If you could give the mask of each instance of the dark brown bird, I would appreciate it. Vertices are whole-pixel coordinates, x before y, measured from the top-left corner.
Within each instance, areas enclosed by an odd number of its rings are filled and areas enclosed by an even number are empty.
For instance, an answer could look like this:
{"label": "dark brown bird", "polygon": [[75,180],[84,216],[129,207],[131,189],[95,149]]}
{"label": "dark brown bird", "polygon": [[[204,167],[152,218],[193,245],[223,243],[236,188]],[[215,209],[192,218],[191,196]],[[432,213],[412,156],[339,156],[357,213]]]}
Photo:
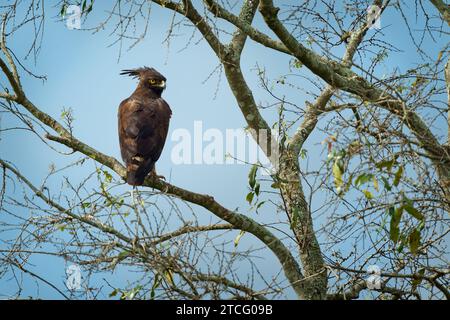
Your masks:
{"label": "dark brown bird", "polygon": [[169,106],[161,95],[166,86],[166,78],[153,68],[144,67],[131,70],[123,70],[120,75],[128,75],[139,79],[139,83],[137,87],[130,97],[121,102],[118,114],[119,136],[121,155],[126,165],[127,175],[127,183],[135,186],[142,185],[146,177],[149,173],[155,178],[162,178],[156,175],[155,167],[155,163],[159,158],[164,146],[168,131],[170,118],[172,113]]}

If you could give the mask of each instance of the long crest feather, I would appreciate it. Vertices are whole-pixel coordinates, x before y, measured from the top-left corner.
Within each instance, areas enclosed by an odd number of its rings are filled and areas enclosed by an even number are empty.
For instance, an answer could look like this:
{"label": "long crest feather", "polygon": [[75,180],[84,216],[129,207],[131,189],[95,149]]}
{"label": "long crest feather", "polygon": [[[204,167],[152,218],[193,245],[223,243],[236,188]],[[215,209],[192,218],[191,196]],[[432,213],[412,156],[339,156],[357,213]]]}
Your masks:
{"label": "long crest feather", "polygon": [[145,67],[141,67],[143,68],[130,69],[126,69],[121,71],[120,75],[126,75],[130,76],[134,78],[139,78],[146,72],[154,70],[152,69],[154,68]]}

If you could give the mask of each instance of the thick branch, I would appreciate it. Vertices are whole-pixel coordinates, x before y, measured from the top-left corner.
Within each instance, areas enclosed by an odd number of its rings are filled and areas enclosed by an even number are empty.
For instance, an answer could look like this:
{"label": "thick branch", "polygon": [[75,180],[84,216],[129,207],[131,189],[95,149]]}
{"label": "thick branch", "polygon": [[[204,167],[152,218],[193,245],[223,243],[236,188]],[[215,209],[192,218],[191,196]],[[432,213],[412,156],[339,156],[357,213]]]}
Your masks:
{"label": "thick branch", "polygon": [[[243,5],[238,19],[239,19],[245,22],[251,24],[252,21],[256,12],[256,10],[259,4],[259,0],[246,0]],[[234,34],[231,42],[231,46],[233,50],[236,54],[241,54],[245,44],[247,38],[247,34],[240,29],[238,27]]]}
{"label": "thick branch", "polygon": [[443,0],[430,0],[432,4],[436,7],[441,14],[443,18],[447,23],[450,27],[450,7],[447,3],[446,5]]}
{"label": "thick branch", "polygon": [[267,35],[252,27],[251,24],[241,19],[221,6],[214,0],[204,0],[205,3],[209,11],[217,17],[219,17],[229,22],[245,33],[253,40],[267,47],[287,54],[291,54],[289,50],[280,42],[272,39]]}
{"label": "thick branch", "polygon": [[[24,95],[22,89],[20,85],[20,81],[18,73],[12,57],[6,46],[6,29],[5,31],[7,19],[6,15],[5,15],[2,22],[0,38],[0,48],[6,58],[8,65],[0,58],[0,67],[5,74],[8,80],[16,95],[15,99],[20,98]],[[8,97],[8,93],[2,93],[3,96]]]}

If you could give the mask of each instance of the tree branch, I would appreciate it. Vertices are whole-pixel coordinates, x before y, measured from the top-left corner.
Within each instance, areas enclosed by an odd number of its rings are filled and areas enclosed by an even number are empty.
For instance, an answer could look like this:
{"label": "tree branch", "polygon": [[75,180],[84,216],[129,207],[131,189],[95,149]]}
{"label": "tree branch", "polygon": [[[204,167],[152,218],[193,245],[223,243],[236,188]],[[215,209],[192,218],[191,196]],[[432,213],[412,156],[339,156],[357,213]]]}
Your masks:
{"label": "tree branch", "polygon": [[17,268],[23,272],[28,274],[33,277],[41,281],[46,284],[52,288],[56,291],[67,300],[70,300],[70,298],[63,292],[57,287],[54,284],[35,273],[29,270],[24,267],[18,262],[14,260],[10,259],[7,259],[9,263],[10,263]]}
{"label": "tree branch", "polygon": [[[0,49],[6,57],[6,60],[9,65],[11,69],[9,69],[7,64],[0,58],[0,67],[5,74],[14,91],[17,95],[13,99],[20,99],[24,94],[20,85],[20,79],[15,65],[12,57],[6,46],[6,30],[7,15],[5,14],[2,20],[0,39]],[[9,95],[5,93],[1,95],[7,96]]]}
{"label": "tree branch", "polygon": [[[334,94],[336,90],[332,85],[328,85],[314,103],[307,106],[305,115],[304,116],[304,120],[291,139],[290,145],[298,155],[304,143],[314,129],[317,123],[319,115],[323,113],[326,106]],[[367,22],[356,31],[351,33],[350,39],[343,57],[342,60],[342,66],[349,67],[353,64],[353,59],[358,47],[361,43],[370,26]],[[391,1],[387,0],[381,9],[381,15],[390,2]]]}
{"label": "tree branch", "polygon": [[177,12],[185,16],[189,19],[196,28],[200,31],[204,38],[208,43],[218,57],[222,58],[226,52],[225,47],[220,41],[206,21],[198,12],[195,8],[190,0],[182,0],[183,4],[179,3],[175,3],[171,1],[159,0],[151,0],[155,3],[165,8],[167,8]]}
{"label": "tree branch", "polygon": [[[238,19],[243,21],[246,23],[251,24],[252,21],[256,12],[256,10],[259,4],[259,0],[246,0],[243,5],[240,13]],[[236,54],[241,54],[245,44],[247,38],[247,34],[240,29],[238,27],[235,32],[231,41],[231,46],[233,50]]]}
{"label": "tree branch", "polygon": [[212,0],[204,0],[205,3],[209,11],[217,17],[219,17],[229,22],[241,30],[249,36],[253,40],[265,46],[286,54],[291,54],[289,50],[285,47],[283,43],[272,39],[267,35],[252,27],[251,24],[246,22],[230,12],[221,6],[216,1]]}
{"label": "tree branch", "polygon": [[[106,233],[113,235],[119,239],[129,244],[133,244],[135,240],[128,237],[116,230],[92,219],[83,217],[75,214],[60,205],[46,196],[35,186],[17,170],[6,162],[0,159],[0,165],[12,172],[21,181],[37,196],[46,203],[60,212],[76,220],[90,225]],[[265,299],[265,297],[255,292],[249,288],[231,281],[224,277],[213,275],[206,275],[201,273],[197,273],[193,276],[193,280],[198,281],[209,281],[222,284],[241,291],[244,292],[250,296],[259,299]],[[236,228],[232,225],[228,224],[217,224],[217,225],[194,227],[190,226],[186,226],[174,232],[162,236],[157,240],[151,242],[145,245],[155,245],[167,240],[186,233],[193,232],[197,232],[213,230],[227,230]],[[57,288],[46,280],[26,269],[19,263],[10,259],[10,262],[16,266],[21,270],[28,273],[49,285],[59,292],[67,299],[69,298]],[[114,258],[110,260],[113,262]],[[146,252],[148,251],[143,247]]]}
{"label": "tree branch", "polygon": [[447,23],[450,27],[450,7],[447,3],[446,5],[443,0],[430,0],[430,1],[438,10],[441,14],[443,18]]}
{"label": "tree branch", "polygon": [[395,97],[383,90],[376,88],[366,80],[355,73],[343,64],[334,61],[321,56],[299,43],[280,21],[277,16],[279,9],[274,7],[272,0],[261,0],[259,9],[266,23],[296,58],[309,68],[312,72],[320,77],[330,85],[334,87],[356,95],[364,101],[373,103],[387,110],[400,118],[413,133],[420,143],[422,148],[432,155],[440,157],[443,161],[432,161],[438,172],[443,186],[447,189],[446,182],[450,176],[450,168],[446,162],[450,161],[450,155],[447,149],[440,145],[437,139],[423,120],[417,113],[409,109],[403,101]]}
{"label": "tree branch", "polygon": [[179,236],[182,235],[189,233],[209,231],[224,230],[228,230],[239,229],[234,226],[235,225],[229,224],[213,224],[215,225],[199,226],[192,226],[186,225],[175,231],[165,234],[162,235],[157,239],[150,242],[151,245],[155,245],[169,240]]}
{"label": "tree branch", "polygon": [[[449,271],[437,271],[432,275],[428,276],[415,273],[413,274],[391,273],[380,272],[379,277],[394,278],[411,279],[420,280],[424,280],[429,282],[441,291],[448,300],[450,299],[450,293],[448,289],[437,281],[438,278],[447,276],[449,273]],[[355,284],[347,293],[330,294],[328,297],[333,300],[351,299],[355,299],[359,297],[359,293],[363,290],[367,289],[366,283],[363,279],[360,283]],[[328,267],[352,273],[359,274],[367,274],[370,272],[363,270],[352,269],[336,265],[328,266]],[[394,289],[389,289],[389,287],[387,292],[384,283],[380,291],[383,292],[392,293]],[[414,294],[416,293],[410,292],[404,292],[404,294]],[[385,284],[388,281],[384,281]]]}
{"label": "tree branch", "polygon": [[[327,300],[353,300],[359,298],[361,292],[367,289],[367,284],[365,280],[360,280],[351,287],[347,292],[341,293],[330,294],[327,296]],[[413,292],[409,292],[387,286],[383,283],[379,289],[374,288],[369,290],[371,290],[383,293],[388,293],[396,297],[400,298],[405,295],[413,295],[418,296],[418,294]]]}
{"label": "tree branch", "polygon": [[[297,293],[301,295],[302,289],[302,285],[301,281],[303,276],[296,261],[290,252],[279,239],[264,227],[252,219],[241,214],[233,212],[227,209],[214,200],[212,196],[195,193],[173,185],[161,180],[155,180],[148,178],[144,181],[144,185],[161,191],[167,194],[175,196],[181,199],[198,205],[204,208],[243,231],[249,232],[266,244],[269,248],[277,257],[282,265],[286,275],[295,288]],[[99,152],[74,138],[55,137],[47,134],[48,139],[58,142],[86,155],[98,162],[108,167],[125,179],[126,175],[125,168],[115,159]]]}
{"label": "tree branch", "polygon": [[448,132],[447,145],[449,145],[450,147],[450,58],[449,58],[445,66],[444,72],[446,84],[447,93],[448,105],[447,103],[448,111],[447,119],[448,127]]}
{"label": "tree branch", "polygon": [[267,298],[260,294],[252,290],[245,286],[236,283],[224,277],[216,276],[212,275],[196,274],[198,275],[194,275],[192,280],[197,281],[207,281],[216,283],[224,285],[228,287],[236,289],[243,292],[249,296],[256,299],[261,300],[267,300]]}
{"label": "tree branch", "polygon": [[17,170],[12,166],[6,162],[0,159],[0,163],[2,166],[10,171],[21,181],[38,197],[46,203],[60,212],[74,219],[92,226],[104,232],[115,236],[123,241],[131,243],[132,239],[112,228],[102,224],[92,219],[75,214],[49,198],[40,190],[35,186],[25,177]]}

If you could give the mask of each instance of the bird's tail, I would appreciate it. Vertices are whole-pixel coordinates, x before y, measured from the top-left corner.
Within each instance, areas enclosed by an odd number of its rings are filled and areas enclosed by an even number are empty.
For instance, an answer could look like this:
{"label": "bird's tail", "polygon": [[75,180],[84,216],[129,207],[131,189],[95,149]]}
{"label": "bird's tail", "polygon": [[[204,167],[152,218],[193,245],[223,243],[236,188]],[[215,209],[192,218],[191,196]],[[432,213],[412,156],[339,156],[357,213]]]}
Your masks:
{"label": "bird's tail", "polygon": [[137,163],[132,163],[127,166],[127,184],[135,186],[139,186],[143,185],[145,179],[148,174],[152,169],[154,165],[154,161],[148,161],[150,162],[135,164]]}
{"label": "bird's tail", "polygon": [[145,179],[145,176],[139,175],[137,170],[131,171],[127,171],[127,182],[129,185],[136,186],[141,186],[143,183]]}

